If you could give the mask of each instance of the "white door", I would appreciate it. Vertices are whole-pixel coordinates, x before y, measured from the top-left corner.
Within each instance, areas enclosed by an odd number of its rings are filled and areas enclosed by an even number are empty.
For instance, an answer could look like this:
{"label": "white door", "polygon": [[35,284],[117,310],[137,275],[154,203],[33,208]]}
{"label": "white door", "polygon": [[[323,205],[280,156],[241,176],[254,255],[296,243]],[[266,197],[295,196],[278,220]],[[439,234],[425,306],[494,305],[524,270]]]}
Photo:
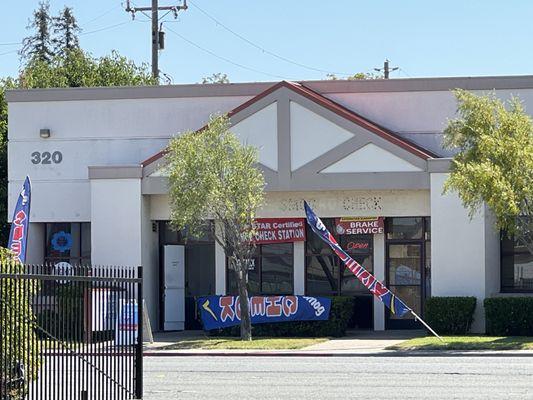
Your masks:
{"label": "white door", "polygon": [[181,245],[164,245],[164,324],[164,330],[184,330],[185,314],[185,247]]}

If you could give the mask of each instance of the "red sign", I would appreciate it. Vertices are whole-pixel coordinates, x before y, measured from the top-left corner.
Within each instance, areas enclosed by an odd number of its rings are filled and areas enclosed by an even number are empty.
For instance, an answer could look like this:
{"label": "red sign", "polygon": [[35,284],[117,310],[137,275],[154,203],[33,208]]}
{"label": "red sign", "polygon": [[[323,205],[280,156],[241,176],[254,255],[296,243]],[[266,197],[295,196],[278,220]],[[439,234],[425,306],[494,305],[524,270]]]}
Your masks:
{"label": "red sign", "polygon": [[339,235],[375,234],[384,233],[384,221],[383,217],[343,217],[335,219],[336,231]]}
{"label": "red sign", "polygon": [[305,222],[305,218],[264,218],[260,219],[256,219],[255,226],[256,231],[255,242],[257,244],[279,243],[290,242],[305,241],[306,237]]}

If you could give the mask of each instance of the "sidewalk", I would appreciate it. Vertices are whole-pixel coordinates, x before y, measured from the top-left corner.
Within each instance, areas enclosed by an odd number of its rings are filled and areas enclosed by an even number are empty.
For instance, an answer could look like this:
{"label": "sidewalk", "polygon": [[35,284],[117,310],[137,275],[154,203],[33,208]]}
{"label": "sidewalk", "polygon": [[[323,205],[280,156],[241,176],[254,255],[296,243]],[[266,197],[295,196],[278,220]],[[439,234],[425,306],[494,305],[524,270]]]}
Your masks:
{"label": "sidewalk", "polygon": [[144,356],[181,356],[204,355],[232,356],[242,355],[285,356],[344,355],[357,354],[398,353],[394,351],[384,350],[388,347],[412,338],[425,335],[424,331],[420,330],[408,331],[349,331],[345,337],[332,339],[328,341],[300,349],[292,350],[234,350],[230,349],[224,350],[189,349],[171,350],[167,347],[184,339],[205,338],[204,331],[190,331],[155,333],[154,338],[154,343],[145,344]]}

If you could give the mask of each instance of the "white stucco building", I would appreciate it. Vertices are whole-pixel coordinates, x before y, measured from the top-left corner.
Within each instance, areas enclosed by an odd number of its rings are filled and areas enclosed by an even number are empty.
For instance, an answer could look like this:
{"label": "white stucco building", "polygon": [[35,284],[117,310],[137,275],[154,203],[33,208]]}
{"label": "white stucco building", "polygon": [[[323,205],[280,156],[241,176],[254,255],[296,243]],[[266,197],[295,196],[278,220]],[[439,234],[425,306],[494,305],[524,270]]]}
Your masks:
{"label": "white stucco building", "polygon": [[[471,221],[456,195],[443,195],[442,188],[450,167],[449,152],[441,148],[442,132],[449,118],[454,117],[456,106],[451,89],[462,88],[481,92],[495,90],[499,97],[520,96],[527,110],[533,110],[533,77],[489,77],[348,81],[325,81],[113,88],[85,88],[14,91],[7,92],[9,112],[9,210],[10,216],[25,175],[31,176],[33,189],[28,263],[65,261],[74,264],[144,266],[145,296],[153,328],[176,329],[195,326],[193,296],[232,293],[232,281],[222,249],[209,238],[188,241],[168,228],[169,210],[163,151],[171,136],[203,127],[212,113],[230,113],[233,130],[242,141],[259,147],[260,165],[267,182],[266,203],[259,216],[275,222],[282,218],[303,219],[303,199],[307,199],[355,258],[382,280],[410,306],[423,313],[423,300],[430,296],[473,295],[479,299],[473,330],[484,330],[482,300],[487,297],[533,290],[533,259],[514,248],[512,242],[501,245],[499,232],[493,229],[489,210],[481,210]],[[413,327],[413,321],[392,319],[379,301],[373,300],[361,285],[309,231],[306,239],[260,245],[249,280],[253,294],[281,293],[357,296],[357,327],[379,329]],[[339,218],[374,217],[382,229],[358,235],[340,234]]]}

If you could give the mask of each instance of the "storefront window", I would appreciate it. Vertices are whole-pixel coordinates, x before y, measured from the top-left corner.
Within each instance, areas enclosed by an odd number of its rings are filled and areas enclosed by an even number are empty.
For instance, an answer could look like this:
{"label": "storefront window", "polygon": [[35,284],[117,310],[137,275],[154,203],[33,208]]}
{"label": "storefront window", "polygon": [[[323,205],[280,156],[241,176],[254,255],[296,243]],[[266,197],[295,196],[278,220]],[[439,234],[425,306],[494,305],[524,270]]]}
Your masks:
{"label": "storefront window", "polygon": [[533,292],[533,253],[526,247],[526,242],[514,237],[509,237],[505,234],[502,234],[501,243],[501,288],[502,292]]}
{"label": "storefront window", "polygon": [[[368,290],[363,286],[355,275],[345,267],[344,263],[335,255],[331,248],[307,227],[306,258],[306,293],[310,295],[355,295],[368,294]],[[335,219],[325,217],[322,221],[331,233],[335,235],[336,239],[344,250],[349,253],[352,258],[372,273],[373,269],[373,236],[369,234],[365,235],[340,235],[334,227]]]}
{"label": "storefront window", "polygon": [[399,217],[397,218],[387,218],[387,226],[386,230],[387,234],[387,240],[414,240],[421,239],[424,231],[424,218],[420,217]]}
{"label": "storefront window", "polygon": [[90,223],[46,223],[45,263],[55,265],[64,262],[74,266],[83,265],[90,265],[91,261],[91,238]]}
{"label": "storefront window", "polygon": [[[293,293],[293,243],[279,243],[277,244],[265,244],[256,246],[254,256],[248,261],[248,290],[250,295],[289,294]],[[227,290],[228,294],[238,294],[236,273],[228,261],[228,274],[227,278],[228,286]]]}

